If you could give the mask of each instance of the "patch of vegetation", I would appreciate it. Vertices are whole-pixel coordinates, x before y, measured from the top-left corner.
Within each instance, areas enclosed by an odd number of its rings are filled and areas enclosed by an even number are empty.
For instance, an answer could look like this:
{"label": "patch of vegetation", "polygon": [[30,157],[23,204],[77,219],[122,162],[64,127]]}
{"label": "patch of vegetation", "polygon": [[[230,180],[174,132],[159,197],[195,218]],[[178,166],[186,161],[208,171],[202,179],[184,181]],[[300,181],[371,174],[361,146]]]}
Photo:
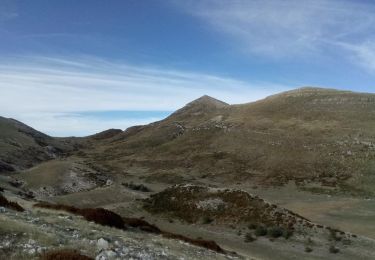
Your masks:
{"label": "patch of vegetation", "polygon": [[204,216],[202,220],[202,224],[209,224],[213,222],[214,220],[208,216]]}
{"label": "patch of vegetation", "polygon": [[267,227],[280,226],[284,226],[292,229],[298,222],[303,220],[307,225],[310,221],[291,211],[277,207],[277,205],[271,204],[256,196],[251,195],[245,191],[228,189],[211,191],[209,187],[194,185],[176,185],[166,189],[163,191],[152,195],[143,201],[143,208],[153,214],[162,214],[167,217],[171,217],[180,219],[189,223],[202,223],[202,219],[208,216],[218,222],[226,224],[230,227],[234,228],[233,224],[241,223],[248,224],[249,229],[256,229],[259,224]]}
{"label": "patch of vegetation", "polygon": [[283,232],[282,236],[286,239],[289,239],[293,234],[293,230],[289,229],[284,229]]}
{"label": "patch of vegetation", "polygon": [[307,246],[307,248],[306,246],[304,251],[308,253],[312,252],[314,250],[312,248]]}
{"label": "patch of vegetation", "polygon": [[284,233],[284,228],[276,226],[272,227],[271,227],[267,229],[267,235],[274,238],[277,238],[283,235]]}
{"label": "patch of vegetation", "polygon": [[117,227],[115,228],[125,229],[125,224],[121,216],[111,211],[101,208],[88,208],[82,209],[71,206],[58,204],[53,204],[45,202],[41,202],[34,205],[34,207],[38,207],[42,208],[58,210],[63,210],[76,215],[80,215],[84,217],[87,221],[91,221],[104,226]]}
{"label": "patch of vegetation", "polygon": [[57,250],[45,253],[41,258],[41,260],[93,260],[93,258],[80,254],[78,251],[74,250],[63,249],[61,250]]}
{"label": "patch of vegetation", "polygon": [[95,209],[83,209],[79,211],[79,214],[83,216],[87,221],[91,221],[104,226],[117,227],[115,228],[125,229],[125,224],[121,216],[111,211],[101,208],[97,208]]}
{"label": "patch of vegetation", "polygon": [[207,240],[193,239],[180,235],[167,232],[165,232],[164,231],[163,236],[167,238],[177,239],[191,244],[209,249],[219,253],[225,253],[225,251],[214,241]]}
{"label": "patch of vegetation", "polygon": [[257,228],[257,224],[252,223],[248,225],[248,229],[253,230]]}
{"label": "patch of vegetation", "polygon": [[135,184],[132,182],[128,182],[130,183],[122,183],[122,185],[128,188],[133,190],[145,192],[149,192],[151,191],[148,187],[143,184]]}
{"label": "patch of vegetation", "polygon": [[265,227],[261,225],[259,227],[258,225],[256,229],[255,230],[255,235],[258,236],[263,236],[267,235],[267,231],[266,227]]}
{"label": "patch of vegetation", "polygon": [[7,200],[4,196],[0,194],[0,206],[14,210],[21,212],[25,211],[24,210],[24,208],[18,204],[18,203]]}
{"label": "patch of vegetation", "polygon": [[18,188],[22,186],[24,184],[20,181],[15,179],[8,182],[11,186],[12,186],[16,188]]}
{"label": "patch of vegetation", "polygon": [[245,241],[246,243],[255,241],[256,240],[256,236],[255,236],[251,233],[247,233],[245,236]]}
{"label": "patch of vegetation", "polygon": [[339,252],[340,250],[336,247],[332,245],[329,247],[329,252],[335,254]]}
{"label": "patch of vegetation", "polygon": [[146,232],[158,234],[162,233],[162,231],[156,226],[149,223],[148,222],[138,218],[123,218],[124,223],[128,226],[135,228],[139,228],[141,230]]}
{"label": "patch of vegetation", "polygon": [[329,241],[330,240],[337,241],[341,241],[342,239],[342,237],[338,236],[337,231],[333,229],[330,229]]}
{"label": "patch of vegetation", "polygon": [[[74,214],[83,216],[86,220],[95,222],[95,223],[106,226],[109,226],[121,229],[126,229],[126,226],[134,227],[146,232],[160,234],[164,237],[174,239],[180,240],[191,244],[209,249],[219,253],[226,253],[215,241],[189,238],[181,235],[163,231],[157,227],[141,219],[135,218],[123,218],[115,213],[105,209],[100,208],[94,209],[88,208],[84,209],[80,209],[72,206],[57,204],[53,204],[46,202],[41,202],[34,205],[34,207],[46,208],[47,209],[62,210]],[[53,259],[61,259],[59,258],[50,258]]]}

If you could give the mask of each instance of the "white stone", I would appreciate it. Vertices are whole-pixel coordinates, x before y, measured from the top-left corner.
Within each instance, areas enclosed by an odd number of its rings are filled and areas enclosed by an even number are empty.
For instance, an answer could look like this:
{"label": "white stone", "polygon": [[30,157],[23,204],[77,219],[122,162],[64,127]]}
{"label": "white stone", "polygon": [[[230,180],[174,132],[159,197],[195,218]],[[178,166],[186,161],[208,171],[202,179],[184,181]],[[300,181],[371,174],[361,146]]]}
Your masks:
{"label": "white stone", "polygon": [[99,250],[108,249],[109,245],[108,241],[104,240],[106,239],[100,238],[97,242],[97,246]]}
{"label": "white stone", "polygon": [[114,251],[110,250],[109,251],[105,251],[105,253],[110,259],[116,257],[117,255]]}
{"label": "white stone", "polygon": [[100,254],[101,255],[96,256],[95,260],[107,260],[107,259],[104,255]]}
{"label": "white stone", "polygon": [[31,244],[32,245],[36,243],[36,241],[32,239],[29,239],[28,244]]}

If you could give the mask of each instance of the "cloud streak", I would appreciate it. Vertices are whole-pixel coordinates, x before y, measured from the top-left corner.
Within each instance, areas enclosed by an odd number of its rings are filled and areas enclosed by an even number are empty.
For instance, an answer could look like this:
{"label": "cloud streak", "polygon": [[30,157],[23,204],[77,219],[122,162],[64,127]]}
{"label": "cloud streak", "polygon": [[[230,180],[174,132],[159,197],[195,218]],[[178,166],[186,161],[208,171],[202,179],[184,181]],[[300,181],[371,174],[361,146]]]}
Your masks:
{"label": "cloud streak", "polygon": [[137,66],[89,57],[72,59],[53,57],[20,57],[22,58],[3,59],[0,63],[0,110],[3,116],[14,117],[23,121],[38,129],[55,135],[74,134],[83,135],[113,127],[125,128],[133,124],[144,124],[161,118],[150,117],[115,119],[103,121],[102,119],[90,116],[77,116],[78,112],[97,111],[172,111],[182,106],[188,102],[202,95],[207,94],[231,103],[240,103],[255,100],[276,92],[288,89],[286,86],[268,83],[256,82],[251,83],[230,78],[207,74],[146,66]]}
{"label": "cloud streak", "polygon": [[[250,1],[240,0],[231,1],[225,0],[204,0],[200,1],[189,1],[183,4],[179,2],[178,6],[187,12],[199,18],[218,32],[228,36],[229,41],[240,47],[242,51],[254,55],[260,55],[272,58],[286,58],[293,59],[297,57],[314,57],[327,55],[328,48],[331,52],[342,52],[346,55],[359,59],[368,66],[374,67],[373,62],[365,58],[361,58],[365,46],[372,45],[375,41],[372,37],[375,32],[375,5],[359,1],[327,0],[287,0],[283,1],[275,0],[254,0]],[[344,45],[353,47],[345,49]]]}

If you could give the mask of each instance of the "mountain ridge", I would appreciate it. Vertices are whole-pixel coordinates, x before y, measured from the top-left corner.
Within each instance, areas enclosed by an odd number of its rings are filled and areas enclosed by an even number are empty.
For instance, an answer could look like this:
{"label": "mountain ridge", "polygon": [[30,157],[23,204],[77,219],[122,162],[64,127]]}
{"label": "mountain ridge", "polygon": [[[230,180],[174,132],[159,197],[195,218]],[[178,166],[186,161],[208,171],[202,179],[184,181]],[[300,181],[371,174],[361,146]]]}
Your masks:
{"label": "mountain ridge", "polygon": [[[78,150],[87,158],[120,172],[131,165],[145,169],[146,178],[153,178],[183,179],[187,176],[209,176],[214,179],[221,179],[232,182],[237,180],[252,181],[262,184],[282,185],[290,181],[307,184],[312,183],[331,186],[339,189],[358,190],[356,186],[364,192],[369,192],[368,185],[364,184],[364,180],[372,182],[370,175],[364,173],[372,170],[371,161],[375,154],[372,147],[375,147],[375,103],[373,99],[375,95],[327,89],[309,87],[281,93],[255,102],[239,105],[231,105],[208,96],[203,96],[189,103],[163,120],[146,125],[130,127],[124,131],[111,129],[84,139],[91,144]],[[314,94],[291,96],[287,95],[301,92]],[[20,169],[27,167],[24,163]]]}

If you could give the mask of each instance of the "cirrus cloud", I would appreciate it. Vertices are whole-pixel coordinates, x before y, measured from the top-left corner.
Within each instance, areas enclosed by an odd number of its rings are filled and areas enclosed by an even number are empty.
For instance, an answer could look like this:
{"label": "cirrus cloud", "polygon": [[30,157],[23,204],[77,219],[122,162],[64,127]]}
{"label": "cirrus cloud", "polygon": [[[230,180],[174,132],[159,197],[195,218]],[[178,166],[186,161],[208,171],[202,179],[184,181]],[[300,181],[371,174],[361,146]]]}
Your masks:
{"label": "cirrus cloud", "polygon": [[[261,82],[247,82],[215,75],[147,66],[137,66],[89,57],[73,59],[53,57],[39,57],[4,58],[0,63],[0,109],[2,116],[13,117],[22,121],[42,131],[55,135],[81,135],[90,134],[113,127],[125,128],[135,124],[143,124],[161,119],[161,116],[148,115],[144,113],[139,118],[126,118],[126,111],[173,111],[194,99],[207,94],[230,103],[239,103],[252,101],[283,90],[290,89],[286,86]],[[124,118],[118,118],[107,120],[104,116],[99,117],[92,113],[98,111],[124,111]]]}
{"label": "cirrus cloud", "polygon": [[294,59],[304,57],[315,58],[323,58],[332,54],[337,54],[342,57],[349,57],[359,64],[375,71],[375,66],[371,58],[374,52],[369,47],[375,44],[375,5],[369,2],[361,1],[335,0],[286,0],[282,1],[276,0],[233,0],[204,0],[196,1],[173,2],[179,7],[186,12],[198,18],[218,32],[228,36],[227,40],[239,47],[241,51],[253,55],[259,55],[274,59]]}

